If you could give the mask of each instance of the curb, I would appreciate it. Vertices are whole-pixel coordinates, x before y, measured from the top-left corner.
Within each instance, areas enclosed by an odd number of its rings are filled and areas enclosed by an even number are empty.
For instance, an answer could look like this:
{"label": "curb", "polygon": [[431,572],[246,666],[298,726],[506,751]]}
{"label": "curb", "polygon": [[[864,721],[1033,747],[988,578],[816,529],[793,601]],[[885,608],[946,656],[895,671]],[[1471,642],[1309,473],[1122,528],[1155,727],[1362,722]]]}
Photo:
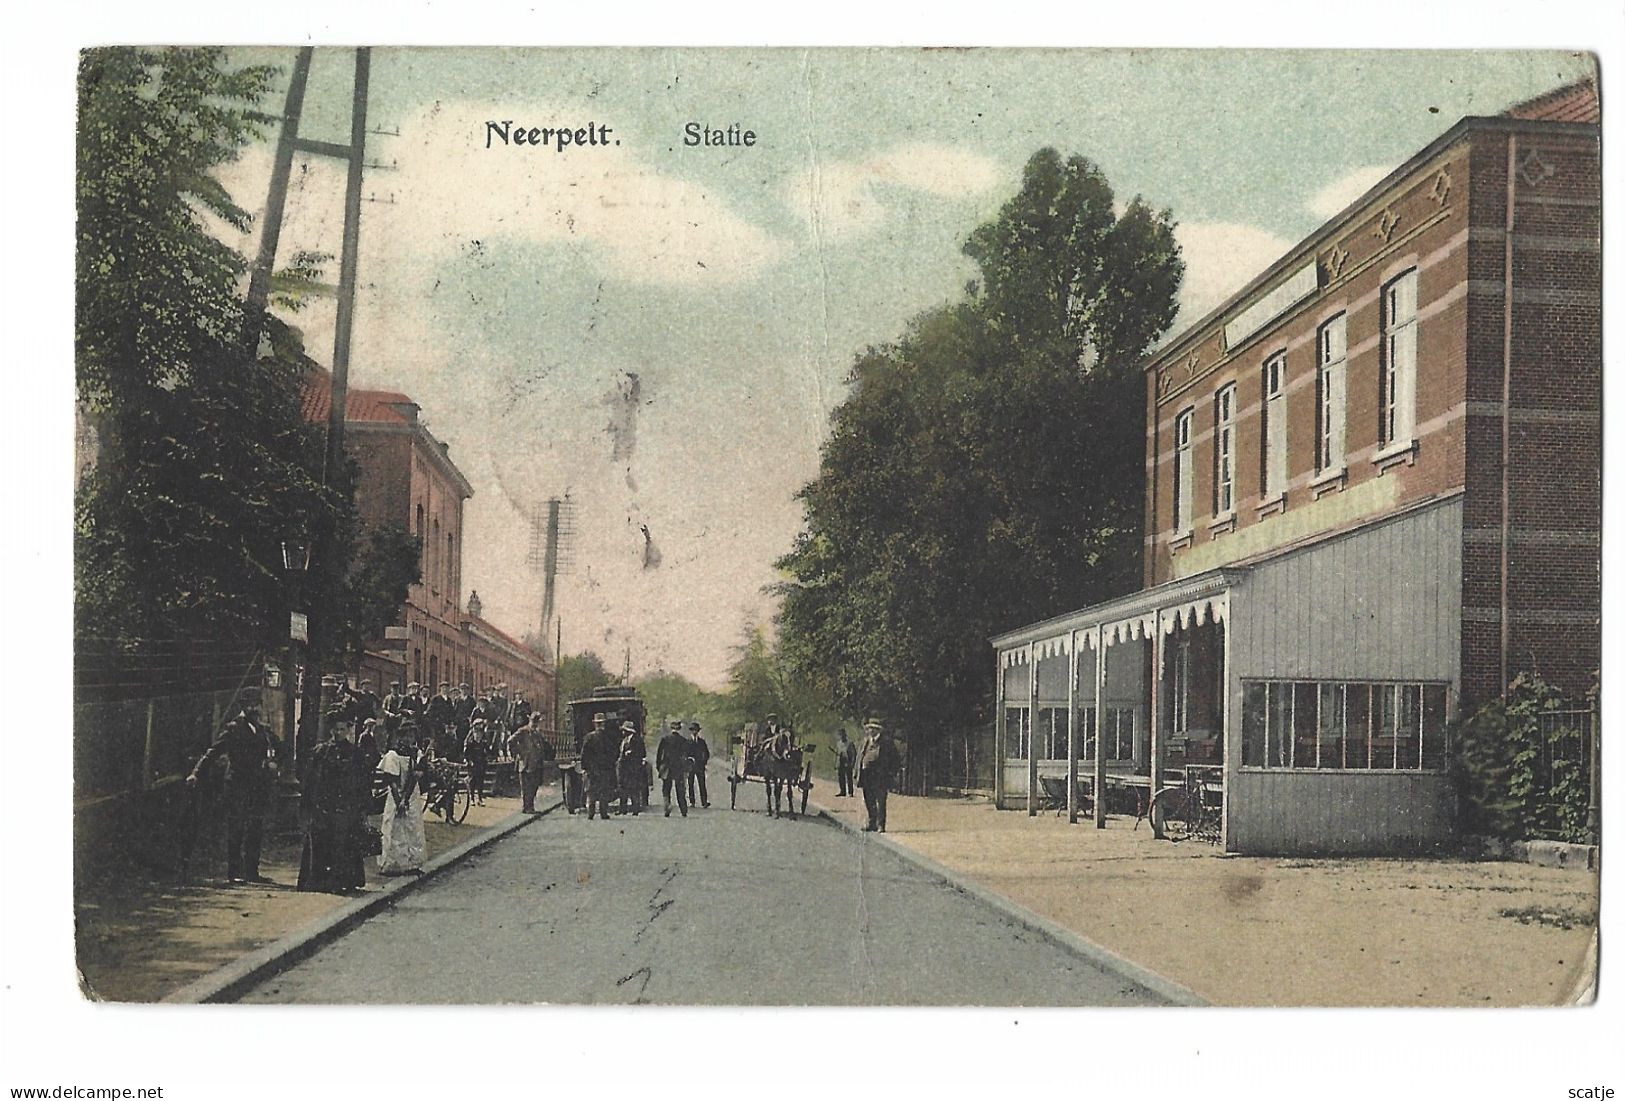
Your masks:
{"label": "curb", "polygon": [[939,881],[993,908],[1007,918],[1111,973],[1121,977],[1165,1000],[1170,1006],[1201,1007],[1211,1004],[1190,989],[1137,964],[1011,900],[978,884],[952,869],[881,834],[866,835],[860,827],[846,821],[818,803],[808,803],[818,815],[839,828],[858,835],[868,843],[879,844]]}
{"label": "curb", "polygon": [[493,825],[484,832],[427,861],[420,875],[394,879],[376,893],[360,897],[327,913],[310,924],[237,959],[159,999],[159,1004],[200,1004],[232,1002],[254,986],[310,956],[370,916],[395,903],[400,898],[471,855],[525,827],[562,806],[562,799],[533,815],[517,812]]}
{"label": "curb", "polygon": [[1600,956],[1600,926],[1593,931],[1582,965],[1581,974],[1567,1000],[1567,1005],[1581,1007],[1590,1006],[1596,1003]]}
{"label": "curb", "polygon": [[1600,869],[1600,846],[1543,840],[1519,841],[1506,841],[1498,838],[1475,836],[1466,839],[1468,851],[1480,859],[1499,860],[1559,868],[1594,871]]}

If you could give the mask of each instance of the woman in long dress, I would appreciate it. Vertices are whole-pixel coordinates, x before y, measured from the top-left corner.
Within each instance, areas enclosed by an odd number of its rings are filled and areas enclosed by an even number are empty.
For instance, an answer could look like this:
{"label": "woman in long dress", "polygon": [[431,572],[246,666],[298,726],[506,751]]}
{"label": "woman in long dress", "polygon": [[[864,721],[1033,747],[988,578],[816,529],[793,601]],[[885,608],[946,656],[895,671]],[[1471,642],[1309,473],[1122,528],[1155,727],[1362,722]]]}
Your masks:
{"label": "woman in long dress", "polygon": [[350,738],[350,725],[341,722],[335,724],[333,738],[315,749],[306,766],[302,782],[303,792],[304,843],[297,886],[300,891],[346,892],[363,888],[365,881],[362,828],[367,807],[371,768]]}
{"label": "woman in long dress", "polygon": [[389,787],[381,823],[382,847],[379,857],[379,872],[385,875],[417,874],[421,872],[426,856],[426,841],[423,818],[427,804],[422,783],[422,769],[413,748],[410,732],[402,731],[395,736],[389,751],[379,760],[378,771],[388,777]]}

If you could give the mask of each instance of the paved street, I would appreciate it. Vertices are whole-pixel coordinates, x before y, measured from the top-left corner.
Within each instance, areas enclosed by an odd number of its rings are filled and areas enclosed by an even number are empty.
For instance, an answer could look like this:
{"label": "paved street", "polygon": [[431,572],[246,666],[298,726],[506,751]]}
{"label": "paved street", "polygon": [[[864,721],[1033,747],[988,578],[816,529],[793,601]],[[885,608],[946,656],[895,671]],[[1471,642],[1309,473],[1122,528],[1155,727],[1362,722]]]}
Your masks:
{"label": "paved street", "polygon": [[[882,1004],[1109,1005],[1154,1004],[1156,997],[1026,930],[969,896],[948,888],[885,850],[818,819],[772,820],[758,811],[726,810],[726,783],[718,804],[683,819],[654,813],[599,822],[557,811],[439,877],[296,967],[272,978],[242,1000],[253,1002],[317,1003]],[[755,806],[762,793],[753,784],[740,799]]]}

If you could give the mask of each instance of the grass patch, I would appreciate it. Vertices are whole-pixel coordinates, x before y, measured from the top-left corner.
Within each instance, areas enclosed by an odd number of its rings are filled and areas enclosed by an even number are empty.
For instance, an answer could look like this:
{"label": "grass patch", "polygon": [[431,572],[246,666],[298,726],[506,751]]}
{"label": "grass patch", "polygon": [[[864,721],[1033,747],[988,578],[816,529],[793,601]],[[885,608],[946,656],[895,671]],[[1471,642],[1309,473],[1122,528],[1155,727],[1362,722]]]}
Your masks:
{"label": "grass patch", "polygon": [[1567,907],[1547,907],[1530,906],[1519,908],[1503,908],[1498,911],[1499,916],[1515,920],[1522,924],[1542,925],[1565,930],[1581,927],[1589,927],[1596,924],[1597,917],[1596,913],[1586,913]]}

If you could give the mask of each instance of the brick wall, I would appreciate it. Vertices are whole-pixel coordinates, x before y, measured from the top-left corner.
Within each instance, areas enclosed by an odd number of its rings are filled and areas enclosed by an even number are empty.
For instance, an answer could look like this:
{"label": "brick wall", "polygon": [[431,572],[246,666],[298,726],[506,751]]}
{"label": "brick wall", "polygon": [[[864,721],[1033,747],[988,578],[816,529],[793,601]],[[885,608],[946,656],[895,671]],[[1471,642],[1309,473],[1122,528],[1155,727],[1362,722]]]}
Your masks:
{"label": "brick wall", "polygon": [[[1148,428],[1145,581],[1150,586],[1331,534],[1423,501],[1459,492],[1464,496],[1462,694],[1468,707],[1500,692],[1506,672],[1536,671],[1577,697],[1592,685],[1600,654],[1601,279],[1599,166],[1594,132],[1537,123],[1466,128],[1348,215],[1300,245],[1267,282],[1226,312],[1172,343],[1147,368],[1147,399],[1155,413]],[[1387,456],[1380,434],[1382,287],[1409,267],[1419,272],[1415,449]],[[1340,311],[1347,317],[1346,474],[1327,480],[1317,470],[1317,329]],[[1284,508],[1262,500],[1263,366],[1279,352],[1286,362],[1287,480]],[[1232,382],[1236,388],[1234,521],[1214,517],[1214,396]],[[1223,327],[1308,262],[1316,266],[1316,288],[1258,331],[1227,347]],[[1173,531],[1175,418],[1193,410],[1191,520],[1188,537]],[[1503,439],[1509,149],[1516,197],[1511,240],[1510,419]],[[1509,498],[1510,538],[1502,539],[1502,488]]]}
{"label": "brick wall", "polygon": [[[1246,300],[1151,363],[1148,388],[1157,409],[1147,448],[1154,465],[1147,521],[1145,580],[1148,586],[1257,555],[1311,534],[1330,534],[1407,505],[1461,488],[1467,447],[1463,400],[1468,312],[1467,144],[1464,140],[1442,150],[1347,217],[1324,239],[1302,246],[1281,277],[1309,262],[1317,268],[1318,289],[1231,349],[1223,343],[1223,327],[1250,303]],[[1415,451],[1392,462],[1379,460],[1382,368],[1382,288],[1395,277],[1413,268],[1419,273]],[[1318,369],[1316,338],[1320,327],[1341,313],[1347,319],[1345,476],[1317,483]],[[1282,507],[1263,501],[1263,369],[1277,353],[1286,357],[1287,487]],[[1237,387],[1235,527],[1214,523],[1214,400],[1219,389],[1233,382]],[[1193,518],[1189,547],[1174,539],[1172,516],[1175,489],[1173,439],[1175,417],[1194,409]],[[1361,490],[1380,478],[1388,484]]]}
{"label": "brick wall", "polygon": [[[1578,699],[1593,685],[1600,656],[1601,282],[1599,169],[1596,140],[1552,131],[1480,134],[1473,139],[1472,239],[1469,333],[1469,478],[1465,505],[1463,695],[1469,705],[1498,695],[1506,674],[1534,670]],[[1512,163],[1510,370],[1506,353],[1507,203],[1509,155]],[[1510,539],[1505,542],[1506,633],[1502,631],[1503,471]],[[1511,413],[1503,441],[1504,399]]]}

